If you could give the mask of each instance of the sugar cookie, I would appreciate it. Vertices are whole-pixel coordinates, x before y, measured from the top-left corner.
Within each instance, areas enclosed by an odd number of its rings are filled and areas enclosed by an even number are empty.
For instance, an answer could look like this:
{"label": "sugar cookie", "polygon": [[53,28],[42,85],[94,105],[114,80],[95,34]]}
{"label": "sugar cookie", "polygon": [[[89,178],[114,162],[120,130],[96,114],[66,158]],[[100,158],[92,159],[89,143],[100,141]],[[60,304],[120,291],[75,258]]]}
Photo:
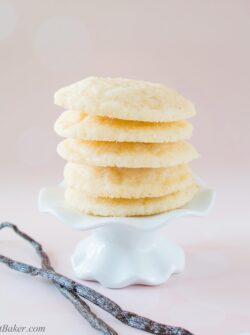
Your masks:
{"label": "sugar cookie", "polygon": [[160,197],[136,199],[118,199],[89,197],[79,189],[69,188],[65,189],[65,201],[67,205],[75,209],[89,214],[101,216],[115,216],[119,217],[130,216],[140,216],[156,214],[176,209],[182,207],[190,201],[198,191],[198,186],[194,184],[180,191],[175,192],[165,196]]}
{"label": "sugar cookie", "polygon": [[66,186],[79,189],[89,195],[95,197],[126,198],[134,198],[159,197],[186,188],[194,183],[194,179],[187,165],[182,165],[173,167],[156,169],[146,168],[136,168],[132,169],[128,168],[102,167],[96,167],[85,164],[81,164],[67,163],[64,170],[64,178]]}
{"label": "sugar cookie", "polygon": [[54,98],[55,104],[69,110],[78,110],[83,111],[91,115],[96,115],[119,119],[140,121],[157,122],[163,122],[176,121],[186,119],[194,115],[195,111],[194,105],[188,100],[176,92],[161,84],[152,83],[143,81],[115,78],[105,78],[89,77],[76,83],[60,89],[56,92]]}
{"label": "sugar cookie", "polygon": [[66,111],[60,115],[54,126],[55,131],[59,136],[84,140],[105,141],[130,142],[158,143],[165,142],[174,142],[191,138],[193,128],[191,124],[185,120],[173,122],[167,122],[157,123],[147,122],[131,121],[107,118],[107,117],[92,116],[80,111]]}
{"label": "sugar cookie", "polygon": [[104,142],[84,141],[73,139],[67,139],[58,144],[58,152],[60,156],[69,161],[75,163],[85,163],[96,166],[102,166],[136,168],[156,168],[173,166],[186,163],[192,160],[198,156],[197,152],[190,143],[185,142],[163,143],[146,143]]}

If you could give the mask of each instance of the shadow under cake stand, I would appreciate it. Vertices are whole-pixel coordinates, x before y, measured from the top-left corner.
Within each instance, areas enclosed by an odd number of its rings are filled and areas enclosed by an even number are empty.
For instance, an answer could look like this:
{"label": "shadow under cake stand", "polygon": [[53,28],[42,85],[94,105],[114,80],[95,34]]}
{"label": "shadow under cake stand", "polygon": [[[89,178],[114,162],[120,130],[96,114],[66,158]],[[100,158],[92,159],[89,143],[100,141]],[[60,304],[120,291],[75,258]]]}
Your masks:
{"label": "shadow under cake stand", "polygon": [[92,234],[81,241],[77,246],[71,259],[73,269],[79,279],[96,281],[105,287],[112,288],[120,288],[135,284],[158,285],[164,282],[173,274],[183,271],[185,264],[185,254],[181,247],[165,238],[160,230],[172,220],[180,217],[193,216],[205,216],[213,205],[215,196],[215,192],[204,185],[198,177],[197,180],[200,186],[200,190],[189,204],[179,209],[157,215],[138,217],[104,217],[87,215],[67,207],[64,201],[64,185],[62,183],[54,187],[47,187],[40,190],[39,197],[39,211],[55,215],[59,220],[73,228],[81,230],[93,230]]}

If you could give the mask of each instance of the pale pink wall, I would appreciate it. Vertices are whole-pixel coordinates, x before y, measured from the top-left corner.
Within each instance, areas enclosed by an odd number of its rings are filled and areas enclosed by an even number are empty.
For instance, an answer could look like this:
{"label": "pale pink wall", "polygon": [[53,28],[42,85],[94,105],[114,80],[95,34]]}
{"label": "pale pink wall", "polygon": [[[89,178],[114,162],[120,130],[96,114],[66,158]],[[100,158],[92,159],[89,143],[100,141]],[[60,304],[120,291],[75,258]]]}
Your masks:
{"label": "pale pink wall", "polygon": [[250,69],[249,65],[250,53],[249,35],[250,31],[250,1],[217,1],[181,0],[174,1],[164,0],[144,0],[68,1],[0,0],[0,106],[1,166],[19,173],[34,173],[34,169],[39,172],[49,169],[58,173],[63,162],[58,159],[55,153],[55,147],[58,140],[51,129],[61,110],[53,105],[53,93],[57,88],[90,75],[109,76],[121,76],[162,82],[178,90],[196,103],[198,115],[193,121],[196,127],[193,140],[202,155],[202,159],[195,164],[197,170],[208,177],[211,172],[218,174],[226,168],[226,173],[234,174],[238,171],[248,170],[250,166],[247,154],[250,136],[250,113],[249,109]]}
{"label": "pale pink wall", "polygon": [[0,0],[0,146],[1,158],[0,181],[8,182],[7,187],[15,187],[16,182],[25,182],[28,189],[33,179],[41,186],[59,181],[62,177],[62,169],[65,163],[56,155],[56,146],[60,139],[53,133],[53,123],[63,110],[53,105],[53,94],[56,89],[90,75],[105,76],[118,76],[162,82],[179,91],[193,101],[197,108],[197,116],[191,120],[195,126],[193,142],[201,154],[201,158],[193,163],[194,170],[219,192],[215,213],[226,226],[229,219],[238,221],[240,216],[246,224],[250,217],[248,202],[250,185],[250,160],[249,156],[250,134],[250,68],[249,64],[250,54],[250,1],[222,0],[218,1],[180,0],[175,1],[163,0],[114,0],[68,1]]}

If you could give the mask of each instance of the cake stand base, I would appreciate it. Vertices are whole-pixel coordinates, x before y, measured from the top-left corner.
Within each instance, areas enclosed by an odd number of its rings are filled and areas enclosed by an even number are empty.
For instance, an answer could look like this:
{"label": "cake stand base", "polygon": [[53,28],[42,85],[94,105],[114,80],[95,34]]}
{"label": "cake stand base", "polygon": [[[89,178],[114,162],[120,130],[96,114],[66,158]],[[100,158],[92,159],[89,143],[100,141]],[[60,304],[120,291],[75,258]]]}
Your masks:
{"label": "cake stand base", "polygon": [[134,284],[158,285],[164,282],[174,273],[180,272],[184,269],[185,261],[184,251],[177,245],[170,241],[162,237],[159,231],[147,231],[139,230],[129,225],[115,225],[107,225],[97,229],[88,237],[79,243],[71,259],[73,268],[77,276],[81,279],[98,281],[102,286],[110,288],[120,288]]}

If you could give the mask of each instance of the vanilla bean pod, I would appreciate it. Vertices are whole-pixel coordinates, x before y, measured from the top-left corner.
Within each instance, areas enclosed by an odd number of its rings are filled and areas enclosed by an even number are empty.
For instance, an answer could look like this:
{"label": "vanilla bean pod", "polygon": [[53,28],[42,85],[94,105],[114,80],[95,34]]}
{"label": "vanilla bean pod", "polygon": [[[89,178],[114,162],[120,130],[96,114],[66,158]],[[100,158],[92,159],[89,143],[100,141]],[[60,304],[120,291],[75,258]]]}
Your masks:
{"label": "vanilla bean pod", "polygon": [[[78,311],[89,323],[93,328],[101,332],[105,335],[118,335],[116,331],[115,331],[101,319],[96,316],[91,310],[87,303],[82,300],[77,294],[60,285],[53,281],[54,284],[64,297],[68,299],[74,306]],[[19,230],[17,226],[10,223],[7,222],[0,224],[0,230],[7,227],[14,230],[17,235],[18,235],[27,241],[33,246],[41,260],[43,270],[44,269],[55,271],[51,264],[48,256],[43,249],[41,244],[23,232]]]}
{"label": "vanilla bean pod", "polygon": [[[14,270],[36,276],[41,276],[54,282],[72,292],[76,293],[82,297],[90,301],[111,314],[116,318],[127,325],[142,330],[155,334],[168,335],[191,335],[193,334],[183,328],[161,324],[127,311],[123,311],[121,307],[108,298],[88,287],[78,283],[52,270],[42,269],[23,263],[15,261],[7,257],[0,255],[0,261]],[[32,243],[34,240],[28,237],[28,240]],[[23,237],[27,234],[19,235]],[[43,251],[41,246],[41,251]]]}
{"label": "vanilla bean pod", "polygon": [[74,306],[84,318],[88,321],[91,326],[105,335],[118,335],[118,333],[101,319],[94,314],[91,310],[89,306],[76,294],[70,291],[63,287],[61,290],[61,292]]}

